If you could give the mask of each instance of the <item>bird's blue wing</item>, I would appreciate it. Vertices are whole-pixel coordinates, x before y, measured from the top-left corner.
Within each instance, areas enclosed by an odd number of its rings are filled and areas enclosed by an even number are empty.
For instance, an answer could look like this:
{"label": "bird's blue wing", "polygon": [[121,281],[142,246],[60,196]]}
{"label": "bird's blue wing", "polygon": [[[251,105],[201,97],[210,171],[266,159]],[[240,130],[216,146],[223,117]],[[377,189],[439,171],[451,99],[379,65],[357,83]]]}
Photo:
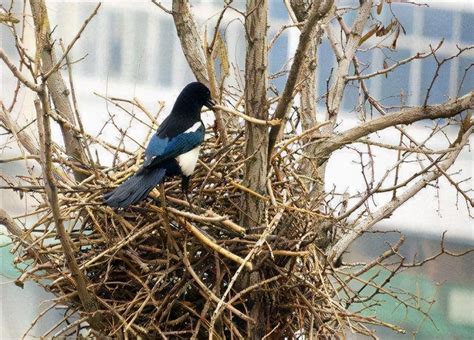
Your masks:
{"label": "bird's blue wing", "polygon": [[196,130],[182,133],[170,139],[166,138],[159,138],[158,136],[154,135],[147,148],[145,154],[146,156],[144,166],[146,168],[155,166],[162,162],[176,157],[193,149],[198,146],[204,141],[205,131],[202,123]]}
{"label": "bird's blue wing", "polygon": [[145,151],[145,158],[144,167],[148,167],[156,158],[162,156],[168,144],[169,140],[170,139],[166,137],[164,138],[158,137],[158,135],[154,134],[149,143]]}

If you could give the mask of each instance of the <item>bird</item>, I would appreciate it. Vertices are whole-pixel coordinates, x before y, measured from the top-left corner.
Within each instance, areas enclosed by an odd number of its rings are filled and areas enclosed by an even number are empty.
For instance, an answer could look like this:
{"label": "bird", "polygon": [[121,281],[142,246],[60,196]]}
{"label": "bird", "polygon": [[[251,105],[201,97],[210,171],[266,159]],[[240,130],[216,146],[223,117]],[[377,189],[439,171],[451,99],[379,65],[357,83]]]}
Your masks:
{"label": "bird", "polygon": [[203,105],[211,109],[215,104],[211,98],[210,90],[203,84],[199,82],[192,82],[185,86],[177,98],[169,115],[160,125],[150,140],[145,151],[145,158],[141,167],[121,185],[104,195],[104,200],[107,205],[114,208],[126,208],[145,199],[151,191],[167,177],[181,176],[181,189],[188,199],[189,184],[190,178],[195,168],[198,159],[200,147],[204,140],[205,134],[205,128],[201,118],[201,112]]}

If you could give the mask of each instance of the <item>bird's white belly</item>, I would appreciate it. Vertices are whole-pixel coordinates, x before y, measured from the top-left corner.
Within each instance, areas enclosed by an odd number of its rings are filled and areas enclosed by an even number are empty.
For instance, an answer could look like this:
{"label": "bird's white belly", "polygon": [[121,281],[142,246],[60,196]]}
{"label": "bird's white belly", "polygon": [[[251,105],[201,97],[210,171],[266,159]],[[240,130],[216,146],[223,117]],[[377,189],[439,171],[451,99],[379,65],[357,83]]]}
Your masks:
{"label": "bird's white belly", "polygon": [[185,176],[189,176],[193,174],[198,159],[200,148],[199,146],[186,153],[179,155],[176,159],[180,167],[182,172]]}

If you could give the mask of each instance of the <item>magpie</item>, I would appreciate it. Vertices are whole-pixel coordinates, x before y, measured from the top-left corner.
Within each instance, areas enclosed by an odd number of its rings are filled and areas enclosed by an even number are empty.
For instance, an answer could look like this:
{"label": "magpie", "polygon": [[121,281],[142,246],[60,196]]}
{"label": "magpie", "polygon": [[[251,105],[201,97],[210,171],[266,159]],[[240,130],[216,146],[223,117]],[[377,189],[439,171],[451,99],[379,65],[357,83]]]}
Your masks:
{"label": "magpie", "polygon": [[143,164],[136,173],[114,190],[105,194],[104,199],[107,205],[118,208],[125,208],[146,198],[152,189],[162,182],[164,178],[181,175],[182,180],[181,185],[183,193],[188,194],[189,181],[197,162],[200,146],[204,140],[205,130],[201,117],[201,110],[204,105],[211,109],[214,105],[208,88],[200,82],[192,82],[185,87],[178,96],[169,116],[164,120],[150,140],[145,151],[145,159]]}

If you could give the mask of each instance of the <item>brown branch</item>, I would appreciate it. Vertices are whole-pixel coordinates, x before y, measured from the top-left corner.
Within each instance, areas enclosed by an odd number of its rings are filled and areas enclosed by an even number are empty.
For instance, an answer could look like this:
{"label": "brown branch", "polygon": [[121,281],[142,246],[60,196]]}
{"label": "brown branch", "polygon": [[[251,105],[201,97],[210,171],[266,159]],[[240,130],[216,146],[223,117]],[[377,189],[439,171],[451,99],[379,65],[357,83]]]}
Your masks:
{"label": "brown branch", "polygon": [[[218,298],[202,281],[193,269],[185,251],[182,259],[186,269],[192,276],[199,287],[213,302],[217,303],[221,303],[221,299]],[[236,315],[242,319],[252,323],[255,321],[231,305],[224,302],[222,305]]]}
{"label": "brown branch", "polygon": [[322,163],[329,157],[331,153],[340,148],[374,132],[390,127],[403,124],[411,124],[421,120],[427,119],[450,118],[466,110],[474,108],[474,90],[465,95],[448,101],[442,104],[434,105],[423,107],[417,107],[405,109],[371,120],[356,127],[348,130],[341,134],[327,139],[319,143],[315,156]]}
{"label": "brown branch", "polygon": [[437,166],[439,168],[431,172],[427,172],[422,175],[420,180],[419,180],[397,197],[395,197],[376,211],[356,225],[347,233],[340,238],[337,242],[327,253],[328,258],[332,263],[336,262],[354,240],[358,238],[361,234],[376,224],[376,223],[390,215],[398,208],[424,188],[429,183],[443,175],[443,172],[450,168],[457,158],[463,147],[469,141],[469,137],[473,130],[472,125],[467,131],[463,131],[463,127],[461,127],[459,136],[452,146],[461,146],[457,150],[450,152],[445,160],[441,161]]}
{"label": "brown branch", "polygon": [[279,125],[281,124],[281,120],[276,119],[268,120],[264,120],[249,116],[237,110],[227,107],[220,105],[215,105],[214,108],[227,112],[242,118],[248,122],[260,125],[273,126]]}
{"label": "brown branch", "polygon": [[55,72],[60,68],[62,61],[66,58],[70,51],[77,41],[81,36],[82,33],[85,29],[94,16],[96,15],[101,5],[101,3],[99,3],[91,14],[84,22],[82,26],[71,42],[69,44],[63,53],[63,54],[52,68],[51,67],[47,73],[43,75],[43,80],[46,81],[49,77],[49,76]]}
{"label": "brown branch", "polygon": [[[347,41],[343,49],[339,42],[335,40],[332,30],[328,24],[328,38],[334,51],[334,52],[337,57],[338,67],[336,71],[335,78],[333,85],[328,91],[327,98],[328,119],[332,121],[333,125],[327,129],[332,132],[340,107],[347,82],[346,78],[348,74],[350,65],[358,48],[362,33],[369,17],[373,1],[371,0],[363,0],[359,9],[358,10],[356,18],[351,29],[346,28]],[[344,23],[340,17],[339,20],[341,27]]]}
{"label": "brown branch", "polygon": [[[54,67],[57,63],[54,46],[51,40],[51,33],[47,9],[44,0],[39,0],[30,2],[35,27],[37,34],[36,41],[37,55],[41,57],[43,74],[48,74]],[[74,112],[69,101],[69,92],[61,75],[58,69],[50,74],[46,82],[49,91],[56,111],[61,116],[74,126],[75,126]],[[72,129],[65,125],[60,123],[61,130],[66,150],[67,153],[77,161],[84,164],[88,163],[80,138],[75,133]],[[87,176],[79,171],[74,171],[74,176],[78,182],[84,180]]]}
{"label": "brown branch", "polygon": [[165,12],[169,14],[173,14],[173,12],[162,5],[160,1],[154,0],[152,0],[152,4],[153,2],[154,4]]}
{"label": "brown branch", "polygon": [[[268,77],[267,72],[268,61],[267,40],[268,0],[248,0],[246,6],[247,14],[245,22],[246,38],[248,42],[245,66],[245,111],[247,116],[266,121],[268,117],[267,88]],[[246,121],[246,132],[244,178],[242,185],[261,196],[265,196],[268,164],[268,126],[257,125]],[[264,200],[246,191],[242,196],[242,212],[240,224],[247,228],[259,226],[264,222],[265,208]]]}
{"label": "brown branch", "polygon": [[25,77],[9,58],[8,58],[3,49],[0,49],[0,57],[10,70],[17,79],[23,84],[29,88],[33,91],[37,92],[41,89],[40,85],[36,84],[25,78]]}
{"label": "brown branch", "polygon": [[190,10],[189,4],[187,0],[173,0],[172,5],[172,13],[178,36],[180,40],[182,49],[187,61],[197,80],[209,87],[209,81],[205,56],[202,46],[203,46],[202,40],[200,36],[194,19]]}
{"label": "brown branch", "polygon": [[98,304],[92,293],[91,295],[87,289],[87,282],[83,272],[79,268],[78,264],[75,258],[69,235],[66,231],[62,220],[58,198],[57,188],[54,181],[52,165],[52,154],[51,150],[52,144],[51,135],[50,120],[46,113],[50,111],[46,92],[39,92],[41,100],[35,100],[35,106],[37,113],[37,120],[40,139],[40,154],[44,180],[45,180],[45,188],[48,198],[57,232],[64,252],[65,258],[78,292],[79,297],[86,312],[92,313],[88,320],[92,327],[99,332],[103,327],[102,316],[98,313]]}
{"label": "brown branch", "polygon": [[[204,51],[205,46],[200,36],[194,19],[190,10],[189,4],[187,0],[173,0],[172,7],[172,13],[178,36],[180,40],[183,52],[188,63],[197,80],[207,86],[210,90],[213,98],[218,98],[218,88],[213,69],[212,51]],[[218,110],[214,112],[216,122],[216,126],[223,144],[227,144],[227,134],[221,111]],[[207,46],[207,36],[205,40]]]}
{"label": "brown branch", "polygon": [[5,226],[10,234],[11,234],[23,240],[26,244],[30,244],[33,243],[33,240],[29,234],[24,235],[24,230],[17,225],[17,224],[10,216],[5,210],[0,208],[0,224]]}
{"label": "brown branch", "polygon": [[10,116],[10,112],[8,112],[6,108],[4,108],[3,104],[0,100],[0,121],[11,133],[16,139],[18,143],[26,149],[30,155],[36,156],[40,154],[37,144],[31,136],[24,130],[19,127],[16,122],[13,121]]}
{"label": "brown branch", "polygon": [[[295,89],[300,71],[303,66],[306,59],[306,53],[311,40],[311,36],[316,25],[329,11],[333,4],[333,0],[328,0],[324,2],[321,0],[319,1],[314,1],[310,12],[301,33],[299,42],[288,77],[285,87],[275,110],[274,118],[284,120],[293,97],[293,93]],[[283,125],[272,127],[269,134],[268,155],[271,155],[273,149]]]}
{"label": "brown branch", "polygon": [[203,244],[208,247],[227,258],[241,265],[245,265],[248,270],[252,270],[253,266],[251,262],[245,261],[240,257],[236,255],[224,248],[220,246],[208,237],[200,230],[187,221],[177,217],[176,219],[191,233]]}
{"label": "brown branch", "polygon": [[424,53],[418,53],[405,59],[399,61],[390,66],[383,69],[378,70],[372,73],[361,75],[347,76],[345,81],[363,80],[375,77],[380,75],[387,74],[394,70],[400,66],[408,63],[414,60],[419,59],[423,59],[428,57],[441,47],[442,43],[440,43],[436,49],[430,52]]}

